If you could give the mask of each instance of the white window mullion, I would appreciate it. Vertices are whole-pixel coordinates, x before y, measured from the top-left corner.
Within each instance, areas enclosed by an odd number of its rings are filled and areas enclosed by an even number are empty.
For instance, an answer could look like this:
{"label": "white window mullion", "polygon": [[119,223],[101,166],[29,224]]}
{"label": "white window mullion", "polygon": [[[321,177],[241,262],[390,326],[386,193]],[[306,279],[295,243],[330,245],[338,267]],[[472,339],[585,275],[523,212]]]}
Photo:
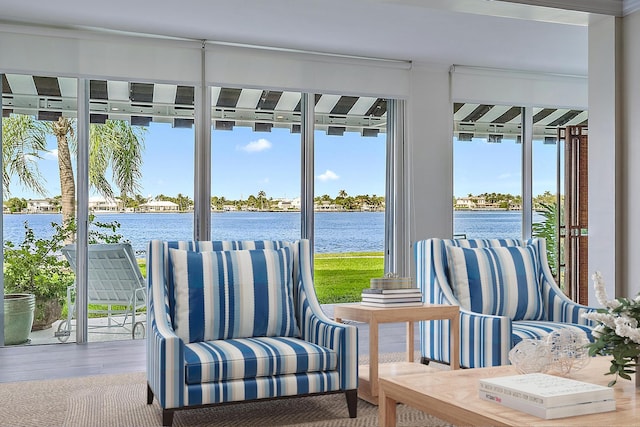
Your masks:
{"label": "white window mullion", "polygon": [[532,237],[532,219],[533,211],[532,178],[533,136],[533,107],[522,107],[522,200],[522,239],[528,239]]}
{"label": "white window mullion", "polygon": [[88,205],[89,195],[89,128],[90,124],[89,115],[89,80],[81,78],[78,80],[77,103],[77,137],[77,207],[76,218],[77,224],[76,247],[77,251],[76,270],[76,343],[86,343],[88,339],[88,233],[89,211]]}

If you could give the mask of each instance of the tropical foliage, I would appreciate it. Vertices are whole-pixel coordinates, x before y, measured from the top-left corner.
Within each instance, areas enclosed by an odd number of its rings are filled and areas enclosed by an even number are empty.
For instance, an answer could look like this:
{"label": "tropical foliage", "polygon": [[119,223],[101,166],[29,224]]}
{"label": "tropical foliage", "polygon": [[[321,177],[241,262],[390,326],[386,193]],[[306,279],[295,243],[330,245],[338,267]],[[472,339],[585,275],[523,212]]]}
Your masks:
{"label": "tropical foliage", "polygon": [[[75,127],[75,120],[60,116],[56,122],[43,122],[24,115],[12,115],[3,120],[3,187],[8,194],[11,177],[15,176],[22,185],[46,197],[45,181],[38,168],[37,161],[47,152],[46,135],[52,135],[56,137],[61,195],[61,210],[64,224],[74,218],[76,195],[72,153],[76,153],[77,145]],[[99,193],[107,198],[113,198],[115,194],[114,187],[123,195],[134,194],[140,189],[141,170],[145,128],[131,126],[128,122],[108,120],[103,124],[91,124],[89,135],[89,184]],[[109,170],[112,175],[111,180],[106,179]]]}
{"label": "tropical foliage", "polygon": [[538,212],[543,216],[544,220],[541,222],[537,222],[532,224],[533,237],[544,238],[546,242],[547,259],[550,269],[555,278],[557,277],[558,269],[558,263],[560,255],[558,252],[558,227],[558,211],[556,203],[551,204],[541,203]]}
{"label": "tropical foliage", "polygon": [[27,293],[34,294],[37,299],[58,299],[61,303],[66,293],[66,288],[73,283],[74,275],[67,262],[58,256],[69,231],[64,227],[55,227],[55,232],[51,238],[37,238],[26,221],[24,225],[25,232],[23,241],[19,245],[7,240],[4,244],[4,284],[6,293]]}

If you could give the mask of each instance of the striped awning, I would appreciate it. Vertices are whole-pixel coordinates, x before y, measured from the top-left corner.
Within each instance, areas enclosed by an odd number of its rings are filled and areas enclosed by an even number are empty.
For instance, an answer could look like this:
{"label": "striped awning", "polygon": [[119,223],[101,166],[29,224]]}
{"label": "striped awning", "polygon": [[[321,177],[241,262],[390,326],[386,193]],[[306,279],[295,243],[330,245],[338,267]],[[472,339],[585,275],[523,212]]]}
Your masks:
{"label": "striped awning", "polygon": [[[148,126],[152,121],[170,123],[175,127],[192,127],[194,123],[194,104],[195,88],[190,86],[154,83],[143,83],[103,80],[90,80],[90,119],[92,123],[104,123],[107,119],[128,121],[134,125]],[[300,132],[301,112],[301,96],[299,92],[238,88],[211,87],[211,110],[212,124],[216,130],[230,130],[237,126],[248,126],[257,131],[270,131],[273,127],[286,128],[293,132]],[[33,115],[41,120],[55,120],[61,115],[74,118],[77,108],[77,84],[75,78],[2,74],[3,116],[13,113]],[[386,132],[387,102],[385,98],[316,94],[315,99],[316,128],[333,135],[341,135],[345,132],[358,132],[365,136],[373,136]],[[461,140],[484,137],[490,142],[499,142],[503,139],[516,139],[522,132],[521,107],[468,103],[454,103],[454,136]],[[534,139],[556,137],[558,127],[587,124],[587,111],[557,108],[533,108]]]}
{"label": "striped awning", "polygon": [[[99,80],[90,80],[90,122],[103,123],[108,119],[129,121],[135,125],[147,126],[151,122],[167,122],[176,127],[192,127],[194,122],[194,102],[195,88],[191,86]],[[231,130],[235,126],[249,126],[258,131],[269,131],[274,127],[288,128],[293,132],[300,132],[301,112],[301,93],[297,92],[236,88],[211,87],[211,110],[213,126],[220,130]],[[7,116],[12,113],[32,115],[41,120],[55,120],[61,115],[71,117],[75,116],[77,107],[77,84],[74,78],[6,74],[2,76],[3,115]],[[334,135],[340,135],[345,132],[359,132],[366,137],[386,132],[386,99],[373,97],[360,97],[325,94],[316,94],[315,99],[316,128]]]}
{"label": "striped awning", "polygon": [[[485,138],[489,142],[500,142],[503,138],[517,140],[522,133],[522,107],[468,103],[454,103],[454,134],[460,140],[471,140],[471,138]],[[557,129],[568,126],[588,126],[588,112],[583,110],[555,108],[533,108],[533,135],[534,139],[542,140],[557,137]]]}

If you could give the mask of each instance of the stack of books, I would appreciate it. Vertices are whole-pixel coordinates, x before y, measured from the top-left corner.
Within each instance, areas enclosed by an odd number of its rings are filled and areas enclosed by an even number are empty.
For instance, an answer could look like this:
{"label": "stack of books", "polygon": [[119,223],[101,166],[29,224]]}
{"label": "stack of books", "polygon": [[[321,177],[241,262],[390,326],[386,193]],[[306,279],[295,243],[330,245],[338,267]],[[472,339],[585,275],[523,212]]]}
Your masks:
{"label": "stack of books", "polygon": [[550,419],[612,411],[616,410],[616,405],[612,388],[541,373],[528,374],[485,379],[481,379],[479,383],[479,394],[481,399],[487,400],[546,419]]}
{"label": "stack of books", "polygon": [[422,306],[422,296],[419,289],[412,286],[410,278],[396,277],[385,277],[381,278],[371,279],[371,283],[370,288],[362,290],[362,305],[376,307],[391,307]]}

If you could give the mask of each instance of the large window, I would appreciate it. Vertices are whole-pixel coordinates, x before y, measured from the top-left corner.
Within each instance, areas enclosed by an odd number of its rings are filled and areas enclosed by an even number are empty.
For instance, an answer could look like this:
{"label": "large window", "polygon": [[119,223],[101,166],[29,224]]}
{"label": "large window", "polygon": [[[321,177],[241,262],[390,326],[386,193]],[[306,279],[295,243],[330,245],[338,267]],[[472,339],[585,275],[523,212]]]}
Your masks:
{"label": "large window", "polygon": [[[65,260],[60,258],[62,246],[75,239],[75,229],[63,225],[61,211],[68,218],[75,217],[75,170],[74,131],[76,124],[77,82],[75,78],[4,74],[2,78],[2,112],[3,171],[7,179],[3,184],[4,198],[3,225],[5,318],[0,320],[4,327],[6,345],[30,343],[57,342],[54,333],[69,308],[66,302],[67,288],[74,283],[74,273]],[[30,324],[30,312],[34,316]]]}
{"label": "large window", "polygon": [[[36,241],[60,236],[51,258],[60,264],[65,281],[56,295],[62,311],[54,315],[54,324],[42,334],[30,332],[30,343],[74,342],[78,330],[82,341],[142,338],[145,306],[138,295],[133,297],[138,308],[135,323],[124,298],[117,296],[97,302],[90,288],[98,283],[91,264],[92,251],[102,244],[120,244],[133,255],[132,269],[145,275],[144,254],[148,240],[192,240],[202,207],[195,198],[203,194],[198,151],[211,142],[211,198],[204,210],[211,216],[211,239],[271,239],[294,240],[310,233],[305,221],[312,217],[316,283],[322,303],[359,300],[361,289],[369,286],[369,279],[383,275],[389,217],[386,193],[395,175],[388,159],[387,99],[327,94],[308,95],[295,92],[247,88],[210,87],[203,97],[210,102],[211,140],[199,144],[195,128],[199,98],[194,87],[163,83],[7,75],[3,77],[3,139],[9,188],[5,190],[4,240],[12,242],[5,246],[5,254],[33,235],[23,225],[26,219]],[[84,247],[78,251],[74,242],[84,239],[84,232],[76,236],[75,218],[89,217],[89,242],[88,282],[75,271],[78,258],[84,256]],[[7,144],[17,137],[22,145],[7,151]],[[11,291],[12,276],[5,276],[6,291]],[[81,292],[88,296],[89,306],[83,305]],[[24,161],[20,170],[15,161]],[[313,194],[301,188],[314,188]]]}
{"label": "large window", "polygon": [[[189,239],[192,235],[194,131],[193,126],[194,87],[159,84],[97,80],[89,80],[85,96],[89,99],[88,144],[84,149],[89,159],[89,197],[80,198],[77,174],[79,148],[78,87],[77,79],[8,74],[3,76],[3,146],[7,155],[4,164],[9,180],[5,192],[5,209],[3,232],[5,244],[5,292],[17,292],[16,282],[24,281],[30,266],[37,265],[39,274],[28,291],[36,295],[36,321],[46,312],[52,321],[42,327],[36,324],[27,339],[33,344],[75,341],[78,322],[77,313],[89,313],[83,320],[89,327],[88,341],[139,338],[144,336],[144,325],[134,325],[144,319],[145,303],[143,293],[128,288],[137,284],[144,289],[144,280],[137,280],[147,242],[151,239]],[[88,296],[89,306],[82,310],[77,301],[75,230],[75,218],[81,207],[90,213],[89,236],[90,247]],[[96,262],[92,257],[99,243],[121,243],[123,252],[115,255],[131,254],[131,268],[126,271],[114,271],[116,261]],[[132,311],[128,304],[135,292],[137,322],[132,321]]]}
{"label": "large window", "polygon": [[211,238],[215,240],[295,240],[300,238],[300,160],[301,156],[300,121],[300,93],[254,89],[245,89],[212,87],[211,92],[212,113],[211,156]]}
{"label": "large window", "polygon": [[469,238],[520,238],[522,234],[522,141],[521,108],[514,106],[502,106],[479,104],[454,104],[454,231],[454,235]]}

